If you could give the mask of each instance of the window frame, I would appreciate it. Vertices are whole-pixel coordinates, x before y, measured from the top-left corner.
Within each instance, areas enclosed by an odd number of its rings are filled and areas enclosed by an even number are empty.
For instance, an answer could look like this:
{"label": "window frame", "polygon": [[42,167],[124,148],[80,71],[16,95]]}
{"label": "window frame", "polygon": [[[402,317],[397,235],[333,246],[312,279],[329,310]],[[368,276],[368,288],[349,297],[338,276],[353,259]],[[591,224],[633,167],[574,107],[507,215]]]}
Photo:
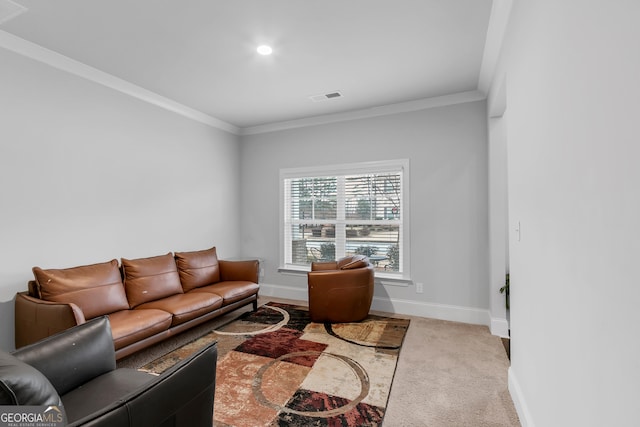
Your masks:
{"label": "window frame", "polygon": [[[305,272],[310,271],[310,266],[304,266],[297,264],[289,264],[285,262],[287,250],[285,245],[290,244],[290,240],[286,239],[287,211],[285,204],[287,200],[287,189],[285,185],[286,180],[300,178],[315,178],[377,173],[399,172],[401,176],[402,187],[401,196],[400,222],[399,223],[402,242],[401,272],[388,272],[376,271],[376,277],[388,279],[411,280],[410,269],[410,182],[409,159],[403,159],[392,160],[354,163],[281,169],[279,179],[280,192],[279,225],[279,270],[283,272]],[[348,223],[347,219],[321,221],[328,223],[337,222]],[[339,254],[338,242],[336,242],[336,249]]]}

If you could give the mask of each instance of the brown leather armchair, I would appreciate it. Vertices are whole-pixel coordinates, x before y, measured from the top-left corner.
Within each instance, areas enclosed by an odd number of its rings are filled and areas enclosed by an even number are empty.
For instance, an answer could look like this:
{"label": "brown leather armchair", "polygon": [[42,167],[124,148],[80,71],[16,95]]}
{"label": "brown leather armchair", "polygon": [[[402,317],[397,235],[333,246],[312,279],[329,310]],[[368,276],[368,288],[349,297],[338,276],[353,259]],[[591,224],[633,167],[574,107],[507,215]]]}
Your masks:
{"label": "brown leather armchair", "polygon": [[314,262],[311,266],[312,271],[308,272],[308,291],[310,319],[314,322],[344,323],[361,321],[366,318],[369,312],[372,301],[374,289],[374,268],[366,256],[356,255],[343,258],[337,261],[323,262]]}

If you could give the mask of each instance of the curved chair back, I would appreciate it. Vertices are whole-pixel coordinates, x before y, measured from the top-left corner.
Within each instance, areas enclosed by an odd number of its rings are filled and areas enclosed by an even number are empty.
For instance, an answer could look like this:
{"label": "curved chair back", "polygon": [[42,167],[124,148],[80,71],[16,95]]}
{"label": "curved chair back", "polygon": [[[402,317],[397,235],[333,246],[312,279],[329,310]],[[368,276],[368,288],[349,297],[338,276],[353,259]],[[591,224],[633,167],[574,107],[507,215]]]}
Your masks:
{"label": "curved chair back", "polygon": [[352,322],[359,322],[367,317],[371,306],[374,288],[374,268],[366,256],[358,255],[344,258],[337,261],[312,263],[312,271],[308,273],[308,292],[310,317],[313,322],[345,323]]}

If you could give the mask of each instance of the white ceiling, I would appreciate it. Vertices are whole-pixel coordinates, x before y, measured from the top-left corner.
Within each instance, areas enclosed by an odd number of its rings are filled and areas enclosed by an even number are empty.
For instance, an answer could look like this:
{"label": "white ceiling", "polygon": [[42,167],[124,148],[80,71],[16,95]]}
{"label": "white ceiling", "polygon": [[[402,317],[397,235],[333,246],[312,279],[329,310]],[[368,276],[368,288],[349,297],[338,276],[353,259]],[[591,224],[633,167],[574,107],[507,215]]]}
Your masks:
{"label": "white ceiling", "polygon": [[[104,72],[239,129],[249,129],[276,123],[379,107],[477,90],[482,73],[487,66],[485,48],[492,9],[492,0],[164,0],[11,0],[28,9],[0,25],[0,30]],[[314,103],[308,97],[340,90],[342,98]],[[275,51],[269,58],[258,55],[254,49],[260,44],[270,44]]]}

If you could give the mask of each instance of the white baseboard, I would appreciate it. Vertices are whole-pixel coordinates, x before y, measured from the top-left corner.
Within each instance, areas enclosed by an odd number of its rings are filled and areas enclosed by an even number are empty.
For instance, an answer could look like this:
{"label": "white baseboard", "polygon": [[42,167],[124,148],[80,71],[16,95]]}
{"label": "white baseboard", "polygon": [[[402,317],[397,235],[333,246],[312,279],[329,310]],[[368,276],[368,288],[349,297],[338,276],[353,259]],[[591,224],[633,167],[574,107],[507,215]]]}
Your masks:
{"label": "white baseboard", "polygon": [[490,332],[495,335],[506,338],[510,338],[509,331],[509,324],[507,319],[501,318],[497,318],[491,317]]}
{"label": "white baseboard", "polygon": [[[380,298],[374,296],[372,307],[373,310],[391,313],[409,315],[474,324],[485,325],[493,330],[494,322],[499,336],[508,336],[508,326],[505,318],[504,323],[499,322],[502,319],[492,319],[488,310],[458,306],[439,304],[397,299]],[[260,295],[304,301],[308,301],[307,289],[298,287],[268,284],[261,283]]]}
{"label": "white baseboard", "polygon": [[466,307],[407,300],[374,297],[372,304],[372,309],[391,313],[404,314],[437,319],[490,326],[490,318],[488,310],[479,309]]}
{"label": "white baseboard", "polygon": [[260,288],[259,295],[270,296],[281,298],[297,300],[302,301],[308,301],[308,292],[305,286],[304,289],[297,287],[278,285],[260,283]]}
{"label": "white baseboard", "polygon": [[508,371],[508,388],[522,427],[536,427],[533,421],[518,381],[512,367],[510,367]]}

